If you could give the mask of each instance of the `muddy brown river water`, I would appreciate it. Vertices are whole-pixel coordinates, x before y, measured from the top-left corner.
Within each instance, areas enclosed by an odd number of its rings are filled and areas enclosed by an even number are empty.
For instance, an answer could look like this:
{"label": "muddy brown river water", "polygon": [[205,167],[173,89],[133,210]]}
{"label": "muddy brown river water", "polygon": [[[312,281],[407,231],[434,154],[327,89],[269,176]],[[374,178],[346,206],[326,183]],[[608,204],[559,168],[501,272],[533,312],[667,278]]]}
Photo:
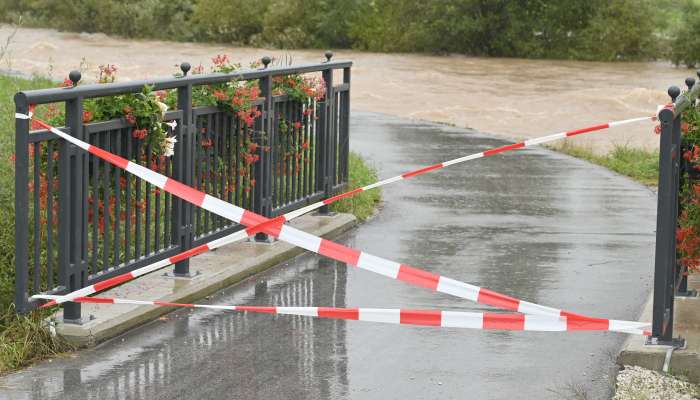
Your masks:
{"label": "muddy brown river water", "polygon": [[[629,63],[609,63],[564,61],[368,53],[352,51],[337,51],[334,59],[349,59],[353,61],[352,106],[355,110],[385,113],[401,117],[453,124],[508,138],[528,138],[613,120],[643,116],[654,112],[657,105],[669,101],[665,91],[670,84],[681,85],[686,77],[694,75],[693,71],[675,67],[663,62]],[[12,42],[9,57],[11,69],[62,78],[72,69],[87,65],[86,79],[94,79],[98,64],[112,63],[119,65],[119,79],[139,79],[171,74],[177,71],[176,65],[183,61],[208,66],[212,55],[226,53],[245,64],[266,55],[279,57],[290,56],[295,63],[321,61],[323,50],[301,50],[285,51],[209,44],[127,40],[96,34],[63,33],[47,29],[21,29]],[[578,143],[599,152],[608,151],[616,145],[628,145],[649,148],[658,146],[658,137],[652,133],[652,122],[645,123],[578,138]],[[0,25],[0,38],[4,39],[11,31],[11,27]]]}

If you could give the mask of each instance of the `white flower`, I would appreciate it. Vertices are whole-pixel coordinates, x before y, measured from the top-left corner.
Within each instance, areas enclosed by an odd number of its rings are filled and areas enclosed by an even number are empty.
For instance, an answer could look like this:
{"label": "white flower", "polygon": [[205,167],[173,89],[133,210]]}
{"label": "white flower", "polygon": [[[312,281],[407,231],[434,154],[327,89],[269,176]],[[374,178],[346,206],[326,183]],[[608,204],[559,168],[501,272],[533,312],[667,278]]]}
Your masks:
{"label": "white flower", "polygon": [[156,103],[160,109],[161,113],[161,115],[164,119],[166,111],[168,110],[168,106],[164,103],[157,101],[156,102]]}
{"label": "white flower", "polygon": [[166,137],[163,142],[164,154],[167,157],[174,155],[175,145],[177,141],[176,137],[174,136],[172,137]]}
{"label": "white flower", "polygon": [[174,131],[177,126],[177,121],[175,120],[167,122],[164,122],[164,124],[168,126]]}

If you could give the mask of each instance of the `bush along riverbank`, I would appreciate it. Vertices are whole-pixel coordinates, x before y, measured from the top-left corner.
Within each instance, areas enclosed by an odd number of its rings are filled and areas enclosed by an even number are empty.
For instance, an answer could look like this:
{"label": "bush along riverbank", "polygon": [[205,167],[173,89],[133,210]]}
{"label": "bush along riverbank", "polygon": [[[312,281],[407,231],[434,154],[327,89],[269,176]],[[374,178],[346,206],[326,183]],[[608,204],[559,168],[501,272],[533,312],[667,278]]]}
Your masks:
{"label": "bush along riverbank", "polygon": [[[14,146],[15,139],[13,95],[19,91],[57,86],[54,82],[40,78],[28,79],[0,76],[0,116],[2,123],[0,135],[0,162],[5,165],[0,170],[0,214],[6,223],[0,234],[0,374],[25,366],[34,361],[54,356],[74,349],[59,337],[52,335],[45,322],[48,312],[35,311],[25,315],[16,315],[13,304],[14,294]],[[174,141],[170,134],[173,128],[164,118],[166,110],[176,107],[176,93],[172,91],[154,91],[148,87],[139,93],[84,101],[83,119],[85,123],[122,118],[131,125],[133,139],[143,142],[141,158],[150,162],[152,168],[162,173],[159,160],[172,155]],[[242,121],[243,134],[239,135],[241,153],[235,156],[241,176],[239,191],[249,194],[256,183],[250,172],[263,151],[277,151],[253,140],[253,126],[261,113],[253,104],[261,94],[257,81],[233,81],[228,83],[198,87],[194,90],[193,101],[194,106],[215,106],[230,112]],[[313,152],[314,144],[303,141],[299,133],[315,121],[315,106],[325,93],[325,83],[317,76],[290,75],[273,79],[273,95],[286,95],[307,106],[299,108],[300,114],[289,120],[280,119],[280,133],[288,136],[284,155],[288,161],[279,166],[281,174],[305,173],[303,166]],[[379,189],[360,193],[331,206],[334,211],[352,213],[362,222],[374,213],[381,196]],[[377,172],[357,154],[350,152],[348,190],[377,181]],[[54,126],[62,126],[66,122],[63,110],[52,104],[37,106],[36,115]],[[212,65],[208,70],[214,72],[232,72],[242,67],[225,55],[218,55],[212,59]],[[116,80],[118,66],[102,65],[99,69],[98,83],[110,83]],[[101,222],[105,217],[111,220],[122,217],[101,204],[97,217]],[[192,69],[193,74],[205,73],[205,66],[199,65]],[[41,191],[47,186],[46,177],[42,175],[38,186]],[[212,144],[204,138],[200,145],[205,149]],[[152,149],[149,154],[144,153],[146,148]],[[67,80],[60,85],[73,84]]]}

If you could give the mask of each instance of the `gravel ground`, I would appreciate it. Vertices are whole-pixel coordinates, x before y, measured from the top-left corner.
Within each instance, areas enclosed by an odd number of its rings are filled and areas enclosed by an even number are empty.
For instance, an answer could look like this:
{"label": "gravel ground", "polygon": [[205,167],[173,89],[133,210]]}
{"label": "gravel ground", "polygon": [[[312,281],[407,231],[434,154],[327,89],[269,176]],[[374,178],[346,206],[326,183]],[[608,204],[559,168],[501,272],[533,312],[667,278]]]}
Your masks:
{"label": "gravel ground", "polygon": [[635,366],[626,366],[617,376],[617,388],[613,400],[684,400],[700,399],[700,385],[696,385],[675,377]]}

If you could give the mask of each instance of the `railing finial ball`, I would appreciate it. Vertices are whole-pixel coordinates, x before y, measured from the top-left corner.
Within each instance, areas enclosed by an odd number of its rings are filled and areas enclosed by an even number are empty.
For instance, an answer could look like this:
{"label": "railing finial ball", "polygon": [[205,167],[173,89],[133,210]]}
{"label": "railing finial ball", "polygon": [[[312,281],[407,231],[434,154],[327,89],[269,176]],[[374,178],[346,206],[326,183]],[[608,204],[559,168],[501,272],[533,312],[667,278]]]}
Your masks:
{"label": "railing finial ball", "polygon": [[691,90],[695,84],[696,81],[694,77],[688,77],[687,79],[686,77],[685,83],[689,91],[690,90]]}
{"label": "railing finial ball", "polygon": [[329,50],[324,53],[324,54],[327,61],[325,62],[330,62],[332,57],[333,57],[334,53],[331,51]]}
{"label": "railing finial ball", "polygon": [[191,66],[188,62],[184,62],[180,64],[180,68],[183,74],[183,77],[186,76],[191,68]]}
{"label": "railing finial ball", "polygon": [[680,95],[681,91],[677,86],[670,86],[667,92],[668,94],[675,103],[676,98]]}
{"label": "railing finial ball", "polygon": [[269,64],[270,64],[272,60],[271,59],[269,56],[265,56],[261,58],[261,61],[263,65],[263,69],[267,69]]}
{"label": "railing finial ball", "polygon": [[73,70],[71,71],[70,71],[68,76],[73,85],[73,87],[77,86],[79,81],[80,81],[82,76],[80,71],[78,70]]}

